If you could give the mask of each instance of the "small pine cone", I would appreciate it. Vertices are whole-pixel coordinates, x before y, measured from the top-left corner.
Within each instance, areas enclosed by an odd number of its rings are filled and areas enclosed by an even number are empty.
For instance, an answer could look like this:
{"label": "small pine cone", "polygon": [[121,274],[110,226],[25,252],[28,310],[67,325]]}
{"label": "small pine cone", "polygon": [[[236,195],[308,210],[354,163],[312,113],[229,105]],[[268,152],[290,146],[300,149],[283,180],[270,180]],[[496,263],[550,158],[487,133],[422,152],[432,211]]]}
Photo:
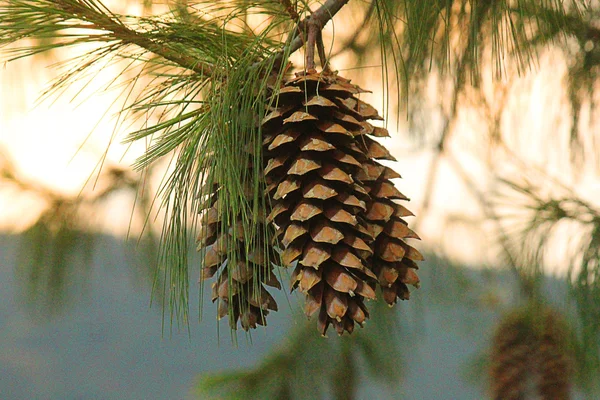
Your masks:
{"label": "small pine cone", "polygon": [[538,381],[537,385],[540,398],[544,400],[565,400],[570,398],[570,388],[572,368],[571,359],[567,353],[566,332],[564,323],[556,313],[548,310],[543,317],[543,325],[540,330],[538,352],[536,360],[538,371]]}
{"label": "small pine cone", "polygon": [[564,325],[554,311],[538,307],[533,307],[510,314],[499,326],[494,337],[492,353],[491,376],[491,387],[494,399],[524,399],[531,395],[530,388],[535,387],[536,397],[545,400],[566,400],[570,398],[571,362],[565,341],[565,332]]}
{"label": "small pine cone", "polygon": [[527,385],[533,365],[532,360],[535,349],[526,321],[508,317],[497,329],[493,341],[490,376],[491,380],[491,388],[494,400],[519,400],[524,398],[527,389]]}
{"label": "small pine cone", "polygon": [[[200,220],[202,225],[197,241],[199,250],[203,256],[202,281],[217,276],[212,286],[212,302],[218,301],[217,310],[219,319],[228,315],[231,328],[236,330],[238,320],[245,331],[260,325],[266,325],[266,316],[270,310],[278,311],[276,301],[266,289],[265,285],[281,289],[281,285],[273,272],[271,264],[265,258],[265,249],[262,239],[268,226],[264,223],[264,215],[259,217],[258,227],[252,238],[246,237],[241,218],[237,217],[234,223],[228,226],[223,219],[218,203],[219,185],[215,184],[213,193],[208,196],[207,208],[203,210]],[[248,188],[246,195],[251,199],[252,193]],[[250,251],[246,252],[246,246],[250,247]]]}

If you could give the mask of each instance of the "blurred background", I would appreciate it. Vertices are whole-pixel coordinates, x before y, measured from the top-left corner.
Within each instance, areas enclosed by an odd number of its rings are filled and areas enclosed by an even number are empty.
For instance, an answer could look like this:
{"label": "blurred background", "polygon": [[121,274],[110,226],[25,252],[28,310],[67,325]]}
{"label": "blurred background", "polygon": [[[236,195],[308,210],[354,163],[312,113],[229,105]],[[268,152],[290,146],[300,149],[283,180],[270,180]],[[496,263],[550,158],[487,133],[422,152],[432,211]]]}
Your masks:
{"label": "blurred background", "polygon": [[[519,354],[532,352],[531,336],[553,350],[547,365],[568,366],[564,378],[574,399],[600,398],[600,138],[596,103],[600,52],[599,8],[569,14],[567,28],[553,32],[551,12],[539,16],[549,27],[521,43],[535,56],[523,61],[508,42],[501,71],[491,55],[498,47],[491,32],[503,21],[475,24],[466,2],[453,1],[449,18],[458,28],[445,49],[411,49],[410,35],[436,35],[439,25],[423,23],[420,33],[401,31],[410,79],[384,93],[380,58],[373,56],[374,43],[390,40],[373,29],[373,6],[351,1],[325,30],[325,44],[331,46],[333,67],[354,83],[372,91],[363,99],[386,113],[391,137],[382,141],[399,161],[390,165],[404,177],[395,184],[411,199],[409,224],[423,239],[416,245],[426,258],[419,271],[422,287],[391,310],[378,304],[365,328],[349,337],[322,339],[302,314],[302,295],[278,293],[279,312],[271,316],[267,328],[232,334],[226,321],[216,322],[215,307],[199,286],[200,259],[190,245],[191,319],[188,326],[172,324],[168,308],[163,309],[161,274],[156,274],[158,244],[164,216],[155,199],[163,178],[171,166],[168,159],[139,174],[130,167],[148,144],[121,144],[125,135],[143,122],[123,120],[118,112],[131,96],[121,61],[95,66],[80,83],[51,90],[70,59],[87,50],[83,48],[55,50],[1,65],[0,78],[0,391],[5,399],[291,398],[358,399],[486,399],[507,369],[525,376],[528,369],[518,370]],[[151,15],[170,10],[188,10],[192,2],[128,1],[105,1],[110,11],[131,15]],[[474,56],[468,41],[474,31],[480,38],[480,55]],[[387,1],[401,15],[403,2]],[[301,54],[292,59],[301,66]]]}

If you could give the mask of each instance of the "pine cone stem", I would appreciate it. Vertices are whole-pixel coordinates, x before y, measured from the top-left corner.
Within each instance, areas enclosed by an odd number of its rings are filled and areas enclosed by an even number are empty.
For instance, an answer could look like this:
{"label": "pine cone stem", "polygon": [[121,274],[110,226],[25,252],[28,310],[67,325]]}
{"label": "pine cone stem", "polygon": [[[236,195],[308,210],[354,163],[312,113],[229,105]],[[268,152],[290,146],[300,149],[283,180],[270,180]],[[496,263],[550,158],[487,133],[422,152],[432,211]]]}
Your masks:
{"label": "pine cone stem", "polygon": [[[276,67],[281,65],[284,61],[284,57],[288,56],[300,49],[305,44],[306,40],[304,29],[307,25],[309,19],[315,22],[319,31],[323,29],[326,24],[347,4],[349,0],[327,0],[315,11],[308,17],[307,17],[298,23],[298,29],[295,29],[291,32],[286,41],[286,47],[273,55],[273,62]],[[265,61],[260,61],[255,64],[257,67]]]}
{"label": "pine cone stem", "polygon": [[329,72],[330,70],[329,65],[325,51],[324,46],[322,34],[322,31],[319,31],[316,39],[316,43],[317,49],[321,63],[322,68],[324,72]]}
{"label": "pine cone stem", "polygon": [[315,49],[316,45],[317,37],[319,33],[319,28],[317,22],[310,18],[308,20],[308,31],[306,49],[306,69],[310,71],[311,70],[315,69]]}

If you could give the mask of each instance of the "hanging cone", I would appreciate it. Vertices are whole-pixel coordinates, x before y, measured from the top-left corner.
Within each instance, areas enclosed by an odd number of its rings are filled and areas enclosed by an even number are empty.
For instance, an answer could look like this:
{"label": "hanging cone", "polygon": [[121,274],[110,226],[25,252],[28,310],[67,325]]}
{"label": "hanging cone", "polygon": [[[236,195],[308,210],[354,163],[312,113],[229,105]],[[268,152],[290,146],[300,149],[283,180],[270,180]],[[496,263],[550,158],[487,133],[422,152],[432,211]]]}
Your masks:
{"label": "hanging cone", "polygon": [[[374,240],[373,247],[374,254],[371,262],[385,301],[391,306],[396,303],[397,299],[408,300],[410,293],[407,285],[419,287],[420,281],[416,273],[417,261],[422,261],[423,257],[419,251],[405,242],[406,239],[419,239],[418,235],[410,229],[403,217],[414,215],[401,205],[396,203],[397,200],[407,200],[409,199],[396,189],[390,179],[401,177],[396,172],[372,159],[362,160],[363,168],[358,177],[363,181],[365,189],[369,192],[371,199],[367,206],[365,217],[368,229]],[[368,137],[365,133],[365,142],[360,144],[365,147],[373,145],[366,144]]]}
{"label": "hanging cone", "polygon": [[491,375],[491,388],[494,400],[516,400],[524,398],[524,394],[526,390],[531,371],[533,367],[532,362],[533,345],[528,329],[527,323],[521,319],[510,318],[505,320],[497,329],[496,333],[493,340]]}
{"label": "hanging cone", "polygon": [[566,331],[564,323],[556,313],[549,310],[544,315],[542,331],[540,335],[538,352],[536,363],[538,367],[538,380],[537,385],[540,398],[544,400],[550,400],[569,399],[572,368],[571,358],[567,355]]}
{"label": "hanging cone", "polygon": [[372,126],[367,120],[372,119],[381,119],[373,107],[353,97],[348,97],[338,102],[352,112],[351,115],[361,127],[353,132],[358,150],[353,154],[362,166],[355,177],[362,185],[369,196],[367,208],[363,214],[367,229],[373,240],[372,244],[373,256],[370,261],[385,301],[391,306],[396,303],[397,299],[408,300],[410,294],[407,284],[418,288],[420,282],[416,272],[417,266],[416,261],[422,261],[423,257],[419,251],[405,242],[406,239],[420,239],[418,235],[409,228],[403,217],[414,215],[398,202],[410,200],[394,186],[390,179],[400,178],[399,173],[375,160],[385,160],[396,161],[387,149],[376,141],[374,137],[389,137],[388,131],[384,128]]}
{"label": "hanging cone", "polygon": [[[523,399],[532,396],[545,400],[570,399],[571,362],[567,352],[564,324],[554,311],[537,306],[509,314],[499,326],[493,340],[490,375],[493,398],[499,400]],[[536,394],[530,394],[531,388],[535,388]]]}
{"label": "hanging cone", "polygon": [[[277,304],[264,285],[281,289],[281,285],[276,277],[268,260],[274,257],[265,257],[265,251],[273,251],[270,245],[264,243],[265,231],[270,228],[265,222],[265,215],[257,215],[256,229],[251,238],[246,236],[240,214],[229,226],[224,220],[218,199],[221,188],[219,184],[214,184],[212,192],[204,203],[205,207],[200,216],[201,227],[197,242],[203,258],[201,280],[217,277],[212,284],[212,302],[217,301],[218,319],[228,316],[231,329],[237,329],[237,320],[245,331],[260,325],[266,325],[266,316],[270,310],[277,310]],[[246,188],[245,193],[248,200],[247,206],[251,209],[252,189]],[[252,176],[251,172],[246,176]]]}
{"label": "hanging cone", "polygon": [[[414,270],[417,251],[404,244],[401,239],[416,236],[411,230],[396,230],[394,223],[403,223],[404,208],[397,208],[392,199],[401,199],[389,181],[396,173],[385,170],[370,182],[362,179],[365,166],[375,162],[375,158],[393,159],[385,148],[366,135],[383,136],[386,132],[367,123],[366,119],[381,119],[375,109],[353,96],[364,91],[333,72],[318,73],[314,70],[297,74],[276,93],[276,108],[263,119],[265,156],[268,160],[265,175],[268,186],[267,193],[272,200],[273,210],[267,219],[276,225],[284,265],[295,267],[292,276],[292,289],[298,289],[307,295],[305,310],[308,316],[318,314],[318,330],[324,335],[331,324],[339,334],[353,331],[355,323],[362,325],[369,315],[363,300],[375,298],[375,288],[379,279],[373,263],[373,253],[379,254],[380,264],[388,263],[398,274],[392,283],[395,299],[401,285],[419,283]],[[386,214],[381,230],[387,229],[386,240],[375,241],[372,226],[378,212]],[[401,248],[402,254],[391,260],[390,252],[397,251]],[[369,194],[376,187],[376,200]]]}

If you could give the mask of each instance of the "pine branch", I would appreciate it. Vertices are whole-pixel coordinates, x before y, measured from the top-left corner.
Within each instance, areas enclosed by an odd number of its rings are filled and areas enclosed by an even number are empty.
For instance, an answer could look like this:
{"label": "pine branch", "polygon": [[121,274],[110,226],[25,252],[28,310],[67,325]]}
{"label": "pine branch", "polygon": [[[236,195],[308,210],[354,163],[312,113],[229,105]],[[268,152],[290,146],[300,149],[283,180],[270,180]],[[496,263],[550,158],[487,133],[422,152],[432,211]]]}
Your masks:
{"label": "pine branch", "polygon": [[289,56],[302,47],[306,42],[306,36],[308,32],[309,20],[311,25],[312,23],[318,31],[321,31],[325,26],[350,0],[327,0],[322,6],[307,17],[298,23],[297,29],[291,32],[285,47],[273,56],[274,65],[279,66],[281,65],[286,55]]}
{"label": "pine branch", "polygon": [[62,0],[58,0],[54,3],[68,14],[77,16],[82,20],[91,24],[83,27],[93,30],[101,30],[108,31],[114,34],[115,38],[125,43],[129,43],[134,44],[177,64],[182,67],[193,71],[204,76],[209,75],[214,66],[198,59],[175,51],[164,45],[154,42],[142,34],[127,27],[112,15],[105,14],[95,10],[89,6],[82,4],[77,1]]}
{"label": "pine branch", "polygon": [[[102,13],[97,12],[89,7],[69,0],[59,0],[55,3],[66,11],[75,15],[81,15],[83,20],[91,24],[90,29],[98,29],[112,32],[120,41],[137,45],[151,52],[177,64],[184,68],[189,69],[202,75],[208,75],[215,66],[173,50],[161,44],[156,43],[139,33],[125,26],[121,22]],[[291,55],[302,47],[306,40],[300,32],[307,32],[310,25],[320,32],[330,20],[347,4],[350,0],[327,0],[321,7],[298,23],[298,27],[290,35],[289,45],[275,54],[273,58],[275,68],[280,66],[285,55]],[[291,18],[297,21],[300,16],[288,0],[281,0]]]}
{"label": "pine branch", "polygon": [[327,0],[319,9],[312,13],[310,17],[313,22],[318,26],[319,30],[322,30],[324,27],[341,9],[343,7],[350,1],[348,0]]}
{"label": "pine branch", "polygon": [[[210,76],[215,72],[216,65],[186,53],[170,45],[168,41],[157,40],[144,32],[133,29],[122,22],[120,18],[102,5],[93,1],[71,0],[58,0],[54,2],[43,0],[34,6],[25,2],[14,0],[4,7],[3,14],[7,15],[12,11],[17,15],[27,15],[30,20],[33,13],[43,15],[45,25],[23,30],[23,25],[13,20],[0,22],[0,27],[3,32],[0,44],[11,43],[26,37],[39,37],[70,38],[70,42],[34,49],[15,58],[29,55],[56,47],[85,42],[108,42],[117,41],[124,45],[133,44],[179,66],[204,76]],[[309,25],[320,31],[349,0],[328,0],[313,13],[297,23],[297,27],[289,35],[283,48],[269,58],[256,62],[256,66],[272,64],[276,70],[283,64],[284,59],[301,48],[305,43]],[[289,0],[280,0],[291,18],[297,21],[301,17]],[[72,35],[67,35],[59,31],[76,28],[96,33],[89,36],[78,34],[76,39],[72,39]]]}

